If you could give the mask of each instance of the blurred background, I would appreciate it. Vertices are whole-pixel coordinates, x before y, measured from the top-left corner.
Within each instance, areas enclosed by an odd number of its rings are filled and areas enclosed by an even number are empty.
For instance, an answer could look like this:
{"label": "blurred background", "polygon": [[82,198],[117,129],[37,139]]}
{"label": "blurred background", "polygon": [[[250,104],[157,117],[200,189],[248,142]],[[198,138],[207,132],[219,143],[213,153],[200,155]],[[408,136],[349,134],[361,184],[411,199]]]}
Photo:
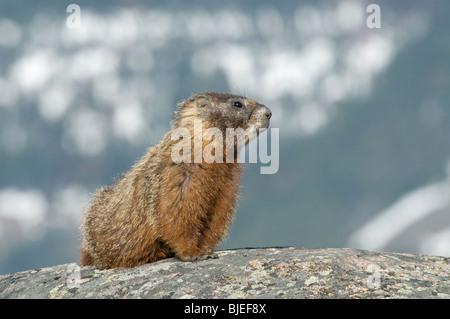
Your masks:
{"label": "blurred background", "polygon": [[[450,2],[445,0],[419,1],[231,1],[107,1],[12,1],[0,0],[0,274],[77,261],[80,242],[79,223],[92,193],[101,186],[112,184],[113,178],[128,170],[149,146],[156,144],[168,129],[177,102],[201,91],[229,92],[248,96],[270,107],[273,113],[271,127],[280,129],[279,171],[274,175],[260,175],[260,164],[246,164],[237,215],[228,237],[220,249],[275,246],[346,247],[450,256],[450,19]],[[378,23],[367,8],[372,2],[380,6],[380,28],[369,28],[367,22]],[[72,2],[80,7],[80,16],[67,8]]]}

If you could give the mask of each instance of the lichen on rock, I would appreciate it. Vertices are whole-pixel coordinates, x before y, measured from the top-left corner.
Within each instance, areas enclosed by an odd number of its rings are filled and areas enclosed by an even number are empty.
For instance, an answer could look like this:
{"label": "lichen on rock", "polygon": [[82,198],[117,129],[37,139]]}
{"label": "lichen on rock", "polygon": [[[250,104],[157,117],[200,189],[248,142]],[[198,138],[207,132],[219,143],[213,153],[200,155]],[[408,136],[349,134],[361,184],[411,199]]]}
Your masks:
{"label": "lichen on rock", "polygon": [[74,263],[0,276],[0,298],[174,298],[178,299],[189,298],[321,298],[450,298],[450,265],[447,257],[369,251],[350,249],[318,249],[286,247],[282,248],[245,249],[218,251],[219,258],[193,262],[183,262],[176,258],[171,258],[133,268],[120,268],[105,270],[99,270],[94,267],[80,267]]}

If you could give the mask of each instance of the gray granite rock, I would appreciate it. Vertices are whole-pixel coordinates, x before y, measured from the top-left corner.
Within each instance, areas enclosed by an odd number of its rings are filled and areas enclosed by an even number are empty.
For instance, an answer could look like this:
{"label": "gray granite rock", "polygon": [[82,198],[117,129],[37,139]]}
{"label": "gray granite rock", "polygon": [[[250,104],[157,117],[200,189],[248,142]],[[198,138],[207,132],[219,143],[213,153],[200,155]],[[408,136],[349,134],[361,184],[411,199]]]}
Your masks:
{"label": "gray granite rock", "polygon": [[219,258],[187,263],[175,258],[171,258],[129,269],[98,270],[94,267],[79,267],[74,263],[16,273],[0,276],[0,298],[227,298],[404,298],[450,298],[450,266],[448,257],[379,252],[349,249],[317,249],[288,247],[283,248],[245,249],[218,251]]}

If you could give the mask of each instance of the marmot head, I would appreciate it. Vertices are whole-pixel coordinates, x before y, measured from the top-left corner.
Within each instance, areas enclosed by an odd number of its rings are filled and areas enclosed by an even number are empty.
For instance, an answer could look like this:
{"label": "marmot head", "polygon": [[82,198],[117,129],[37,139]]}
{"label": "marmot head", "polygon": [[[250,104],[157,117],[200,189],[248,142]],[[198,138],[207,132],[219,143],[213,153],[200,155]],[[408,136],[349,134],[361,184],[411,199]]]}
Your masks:
{"label": "marmot head", "polygon": [[240,128],[258,133],[258,128],[267,128],[272,114],[269,108],[251,99],[245,97],[230,94],[206,92],[194,95],[178,104],[178,109],[176,113],[176,118],[173,124],[174,127],[191,127],[195,119],[200,119],[206,123],[205,127],[218,127],[224,134],[227,128],[235,129]]}

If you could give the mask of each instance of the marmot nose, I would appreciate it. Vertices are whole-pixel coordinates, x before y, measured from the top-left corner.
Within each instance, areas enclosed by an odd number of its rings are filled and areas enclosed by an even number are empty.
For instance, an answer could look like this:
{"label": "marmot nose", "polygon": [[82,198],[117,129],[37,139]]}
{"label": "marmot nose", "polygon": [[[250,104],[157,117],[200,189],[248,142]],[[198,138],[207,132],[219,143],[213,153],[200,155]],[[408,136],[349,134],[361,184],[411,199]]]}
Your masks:
{"label": "marmot nose", "polygon": [[268,120],[270,120],[272,115],[272,113],[270,109],[266,107],[265,111],[266,109],[266,115]]}

